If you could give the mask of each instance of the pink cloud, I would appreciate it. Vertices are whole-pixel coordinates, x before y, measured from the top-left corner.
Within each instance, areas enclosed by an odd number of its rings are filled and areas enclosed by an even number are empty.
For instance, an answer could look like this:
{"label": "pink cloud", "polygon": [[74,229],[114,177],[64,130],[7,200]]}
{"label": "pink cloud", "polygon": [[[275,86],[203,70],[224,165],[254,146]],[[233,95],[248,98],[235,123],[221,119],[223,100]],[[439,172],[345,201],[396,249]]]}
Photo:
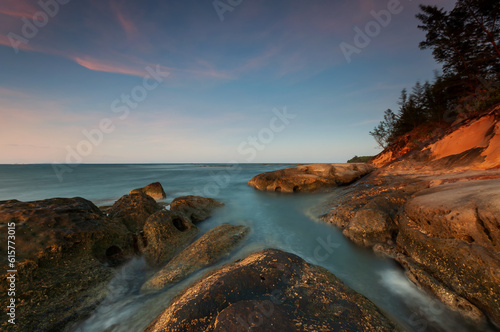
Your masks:
{"label": "pink cloud", "polygon": [[189,73],[194,74],[197,76],[214,78],[219,79],[232,79],[235,78],[231,75],[227,73],[215,70],[215,69],[204,70],[190,69],[180,69],[170,68],[170,70],[173,70],[179,72]]}
{"label": "pink cloud", "polygon": [[33,16],[33,14],[39,10],[31,5],[28,1],[24,0],[2,0],[2,7],[0,10],[0,14],[1,14],[13,17],[25,17],[29,18]]}
{"label": "pink cloud", "polygon": [[105,62],[87,57],[83,58],[78,57],[74,57],[71,59],[80,65],[90,70],[110,73],[114,73],[143,77],[149,74],[147,72],[145,69],[139,70],[141,69],[134,68],[113,63]]}
{"label": "pink cloud", "polygon": [[116,17],[122,28],[126,32],[127,38],[132,39],[136,39],[139,35],[138,28],[130,17],[123,12],[122,6],[115,1],[111,1],[110,6],[111,10]]}
{"label": "pink cloud", "polygon": [[132,37],[134,38],[138,35],[138,31],[136,26],[135,25],[131,20],[126,18],[122,13],[118,12],[117,17],[121,25],[125,31],[128,37]]}

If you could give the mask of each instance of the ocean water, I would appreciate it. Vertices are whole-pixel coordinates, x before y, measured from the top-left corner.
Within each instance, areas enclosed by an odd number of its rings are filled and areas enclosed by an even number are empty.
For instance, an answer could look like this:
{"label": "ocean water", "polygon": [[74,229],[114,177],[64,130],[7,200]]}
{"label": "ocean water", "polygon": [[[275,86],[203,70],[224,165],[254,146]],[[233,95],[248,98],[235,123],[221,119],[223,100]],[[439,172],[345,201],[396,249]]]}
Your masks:
{"label": "ocean water", "polygon": [[408,331],[476,331],[474,327],[469,325],[458,316],[422,292],[407,280],[402,269],[393,261],[376,255],[369,250],[357,247],[347,240],[337,228],[316,218],[326,212],[323,203],[336,194],[341,188],[323,194],[293,194],[260,192],[248,186],[246,182],[257,174],[290,166],[281,164],[125,164],[113,165],[109,164],[91,165],[72,166],[70,171],[58,176],[51,165],[0,165],[0,200],[17,199],[23,201],[37,200],[55,197],[81,197],[91,200],[98,206],[109,205],[131,190],[159,180],[167,193],[166,203],[181,195],[199,195],[215,198],[225,203],[211,218],[199,224],[201,234],[218,225],[225,223],[248,225],[252,231],[243,245],[215,265],[202,270],[167,290],[155,294],[143,295],[138,291],[146,278],[154,272],[140,257],[134,259],[121,268],[109,285],[109,295],[89,319],[73,327],[74,331],[141,331],[168,306],[170,300],[184,288],[201,277],[204,273],[221,265],[265,248],[277,248],[296,254],[311,263],[321,265],[333,273],[349,286],[371,300],[390,317]]}

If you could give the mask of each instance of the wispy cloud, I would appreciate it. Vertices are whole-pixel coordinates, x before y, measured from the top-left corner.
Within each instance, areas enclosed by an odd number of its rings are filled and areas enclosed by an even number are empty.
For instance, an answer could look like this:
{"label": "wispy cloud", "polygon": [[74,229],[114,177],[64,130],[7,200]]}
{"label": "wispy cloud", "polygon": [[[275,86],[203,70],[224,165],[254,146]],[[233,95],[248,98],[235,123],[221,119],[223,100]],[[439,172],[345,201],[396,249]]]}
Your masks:
{"label": "wispy cloud", "polygon": [[263,53],[247,60],[245,64],[238,68],[237,68],[236,72],[241,73],[260,69],[265,66],[270,64],[270,60],[271,60],[273,56],[277,55],[282,48],[281,46],[275,46],[270,48]]}
{"label": "wispy cloud", "polygon": [[20,18],[24,17],[28,18],[33,16],[33,14],[38,10],[31,4],[25,0],[2,0],[2,8],[0,8],[0,14],[6,15],[8,16]]}
{"label": "wispy cloud", "polygon": [[110,63],[106,62],[100,60],[87,57],[81,58],[77,56],[72,59],[78,64],[90,70],[95,71],[122,74],[143,77],[149,74],[147,71],[143,69],[142,70],[114,63]]}
{"label": "wispy cloud", "polygon": [[126,35],[128,40],[137,39],[139,36],[139,32],[137,27],[132,18],[127,15],[123,9],[123,6],[116,1],[111,1],[110,6],[111,10],[120,24]]}
{"label": "wispy cloud", "polygon": [[123,13],[117,12],[117,17],[121,25],[129,38],[135,38],[138,34],[138,30],[134,23],[123,15]]}
{"label": "wispy cloud", "polygon": [[8,98],[12,97],[19,98],[25,98],[29,97],[29,94],[23,91],[18,90],[14,90],[9,88],[0,87],[0,99],[4,97],[8,97]]}

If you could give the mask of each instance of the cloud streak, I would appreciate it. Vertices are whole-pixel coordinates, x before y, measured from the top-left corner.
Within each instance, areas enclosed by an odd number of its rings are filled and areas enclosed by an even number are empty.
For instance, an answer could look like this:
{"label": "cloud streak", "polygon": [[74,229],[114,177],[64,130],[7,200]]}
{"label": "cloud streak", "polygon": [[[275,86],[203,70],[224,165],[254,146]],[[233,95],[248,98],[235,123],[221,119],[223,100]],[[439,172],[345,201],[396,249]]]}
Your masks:
{"label": "cloud streak", "polygon": [[138,39],[139,35],[139,32],[137,27],[133,20],[129,16],[125,14],[122,7],[119,3],[115,1],[110,1],[110,7],[111,11],[115,16],[126,35],[129,40]]}
{"label": "cloud streak", "polygon": [[139,77],[143,77],[149,74],[147,72],[144,68],[142,70],[125,66],[122,66],[118,64],[109,63],[87,57],[83,58],[77,56],[71,59],[81,66],[93,71],[119,74],[130,75]]}
{"label": "cloud streak", "polygon": [[31,5],[28,1],[24,0],[5,0],[1,2],[3,8],[0,8],[0,14],[12,17],[19,18],[31,18],[37,9]]}

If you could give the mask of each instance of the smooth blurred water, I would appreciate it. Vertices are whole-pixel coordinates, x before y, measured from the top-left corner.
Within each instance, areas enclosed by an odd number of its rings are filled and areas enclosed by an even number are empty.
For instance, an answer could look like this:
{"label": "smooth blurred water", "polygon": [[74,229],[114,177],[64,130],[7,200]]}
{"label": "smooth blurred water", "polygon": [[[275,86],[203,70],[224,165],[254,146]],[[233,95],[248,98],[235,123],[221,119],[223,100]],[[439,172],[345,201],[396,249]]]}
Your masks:
{"label": "smooth blurred water", "polygon": [[0,165],[0,200],[16,199],[24,201],[60,197],[83,197],[92,201],[97,205],[109,205],[131,190],[159,180],[167,193],[166,203],[179,196],[193,194],[216,198],[225,203],[225,207],[217,210],[213,217],[199,224],[200,234],[218,225],[225,223],[248,225],[253,231],[241,247],[217,264],[198,272],[170,289],[151,295],[143,295],[139,293],[140,286],[153,271],[139,258],[133,260],[121,269],[109,286],[110,294],[91,317],[74,330],[81,331],[142,331],[168,304],[170,300],[184,288],[199,278],[206,272],[228,262],[244,257],[250,253],[266,248],[277,248],[296,254],[309,262],[323,266],[340,278],[349,286],[367,297],[408,331],[476,331],[456,315],[423,293],[407,280],[402,270],[393,261],[378,257],[369,250],[357,247],[344,238],[338,229],[317,219],[324,211],[321,203],[327,201],[335,192],[319,194],[290,194],[259,192],[245,183],[254,176],[263,172],[279,169],[291,165],[263,164],[220,165],[208,164],[165,164],[121,165],[82,165],[72,168],[72,172],[64,174],[61,182],[50,165]]}

